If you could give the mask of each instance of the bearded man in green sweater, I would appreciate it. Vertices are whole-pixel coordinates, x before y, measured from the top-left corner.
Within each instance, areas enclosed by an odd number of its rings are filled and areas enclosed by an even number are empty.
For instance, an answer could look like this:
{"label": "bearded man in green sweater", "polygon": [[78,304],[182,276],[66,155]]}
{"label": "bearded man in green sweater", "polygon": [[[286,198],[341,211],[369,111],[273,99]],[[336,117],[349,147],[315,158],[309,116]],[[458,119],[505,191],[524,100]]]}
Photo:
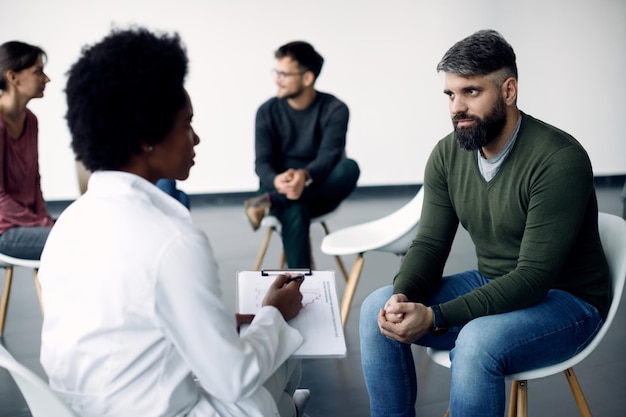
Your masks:
{"label": "bearded man in green sweater", "polygon": [[[504,416],[506,375],[563,361],[583,349],[601,326],[610,302],[609,272],[597,230],[598,210],[591,165],[587,153],[571,135],[521,112],[516,105],[518,90],[516,58],[512,46],[497,32],[484,29],[460,41],[445,54],[436,70],[445,72],[445,85],[454,131],[439,142],[429,158],[425,172],[424,205],[417,234],[392,284],[370,294],[362,306],[360,321],[362,364],[370,399],[371,416],[414,416],[417,385],[411,343],[451,350],[452,369],[450,415],[467,417]],[[479,269],[448,276],[442,276],[459,223],[468,231],[476,248]]]}

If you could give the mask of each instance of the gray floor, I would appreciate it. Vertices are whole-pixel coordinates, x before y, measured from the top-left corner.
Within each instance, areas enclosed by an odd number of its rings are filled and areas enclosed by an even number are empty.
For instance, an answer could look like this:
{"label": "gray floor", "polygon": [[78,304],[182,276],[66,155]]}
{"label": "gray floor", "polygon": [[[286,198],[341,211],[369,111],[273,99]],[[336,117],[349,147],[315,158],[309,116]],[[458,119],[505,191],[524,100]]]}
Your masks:
{"label": "gray floor", "polygon": [[[358,332],[358,318],[360,305],[365,296],[374,289],[389,283],[399,265],[399,258],[387,253],[368,253],[365,257],[365,266],[346,328],[348,355],[343,359],[327,359],[305,360],[302,386],[313,390],[307,413],[312,417],[368,416],[369,412],[368,398],[361,371]],[[262,232],[253,233],[244,218],[241,204],[230,200],[205,202],[192,199],[192,212],[195,222],[208,233],[220,265],[226,302],[234,310],[234,280],[237,270],[251,269],[263,236]],[[622,377],[626,372],[626,356],[624,349],[626,338],[626,311],[622,305],[610,332],[595,352],[575,369],[593,413],[597,417],[624,416],[626,408],[626,383]],[[17,359],[43,377],[44,373],[38,361],[40,338],[41,318],[30,270],[17,268],[4,336],[0,341]],[[409,188],[379,194],[359,193],[347,200],[329,223],[331,230],[378,218],[399,208],[412,197],[414,189]],[[416,408],[418,416],[442,416],[447,408],[449,384],[449,371],[430,362],[421,348],[414,348],[416,366],[420,383],[420,391]],[[529,415],[534,416],[577,416],[578,412],[566,381],[561,374],[529,383]],[[23,417],[30,416],[28,409],[7,372],[0,369],[0,416]],[[472,246],[466,233],[460,230],[445,272],[451,272],[475,266]],[[611,183],[597,185],[600,211],[622,216],[621,186]],[[337,269],[333,259],[321,253],[319,247],[323,234],[321,227],[316,226],[311,229],[317,269]],[[266,268],[276,267],[279,259],[280,247],[278,239],[273,239],[264,264]],[[351,266],[354,256],[347,256],[343,258],[347,268]],[[343,283],[338,279],[338,293],[343,293]],[[0,278],[0,285],[4,286],[4,278]]]}

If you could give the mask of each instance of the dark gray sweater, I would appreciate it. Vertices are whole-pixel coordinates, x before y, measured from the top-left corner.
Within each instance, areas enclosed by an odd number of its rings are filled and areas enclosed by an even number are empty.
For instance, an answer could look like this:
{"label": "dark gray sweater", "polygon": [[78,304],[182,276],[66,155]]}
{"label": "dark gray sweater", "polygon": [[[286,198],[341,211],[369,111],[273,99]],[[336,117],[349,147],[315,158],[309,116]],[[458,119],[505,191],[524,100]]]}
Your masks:
{"label": "dark gray sweater", "polygon": [[330,94],[318,92],[314,100],[305,110],[295,110],[288,104],[286,99],[271,98],[259,107],[256,117],[255,147],[256,153],[255,170],[263,185],[273,187],[274,176],[290,168],[307,168],[314,182],[325,179],[335,165],[345,153],[346,135],[349,116],[348,106]]}

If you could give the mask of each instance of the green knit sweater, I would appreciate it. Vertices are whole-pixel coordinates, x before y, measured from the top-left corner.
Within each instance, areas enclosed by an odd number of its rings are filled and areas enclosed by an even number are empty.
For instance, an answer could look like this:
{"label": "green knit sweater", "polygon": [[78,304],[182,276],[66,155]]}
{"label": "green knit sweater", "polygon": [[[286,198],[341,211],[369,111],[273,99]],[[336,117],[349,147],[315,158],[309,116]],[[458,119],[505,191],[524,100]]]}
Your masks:
{"label": "green knit sweater", "polygon": [[489,284],[441,305],[441,311],[449,325],[462,325],[477,317],[513,311],[534,305],[542,300],[550,289],[565,290],[592,304],[605,317],[610,301],[610,286],[608,266],[599,239],[597,224],[598,210],[590,161],[584,148],[567,133],[522,113],[522,121],[516,142],[494,178],[487,183],[479,171],[476,154],[459,148],[452,133],[441,140],[430,155],[425,172],[424,204],[417,234],[394,280],[394,293],[403,293],[414,302],[423,302],[437,289],[459,222],[469,233],[475,246],[479,271],[485,276],[494,279]]}

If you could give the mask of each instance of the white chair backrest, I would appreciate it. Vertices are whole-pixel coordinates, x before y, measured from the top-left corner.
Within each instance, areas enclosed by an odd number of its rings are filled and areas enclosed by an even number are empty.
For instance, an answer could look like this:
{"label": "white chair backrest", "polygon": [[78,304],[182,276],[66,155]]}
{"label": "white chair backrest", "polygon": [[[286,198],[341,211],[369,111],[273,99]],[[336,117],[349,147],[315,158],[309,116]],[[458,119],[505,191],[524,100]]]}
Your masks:
{"label": "white chair backrest", "polygon": [[602,327],[592,342],[584,350],[593,351],[603,338],[615,317],[623,292],[626,279],[626,221],[615,215],[604,213],[599,213],[598,222],[599,232],[604,252],[608,262],[611,275],[612,285],[612,300],[608,314]]}
{"label": "white chair backrest", "polygon": [[0,366],[7,369],[15,381],[27,403],[33,417],[55,416],[56,417],[78,417],[59,397],[58,398],[45,382],[30,370],[16,361],[10,353],[0,344]]}
{"label": "white chair backrest", "polygon": [[601,342],[610,328],[620,303],[626,279],[626,222],[618,216],[605,213],[598,213],[598,220],[599,233],[605,255],[609,264],[612,290],[612,300],[608,314],[601,328],[591,342],[581,351],[574,356],[562,362],[549,366],[512,375],[507,378],[512,379],[533,379],[548,376],[575,366],[591,354]]}
{"label": "white chair backrest", "polygon": [[[598,225],[599,233],[605,255],[609,264],[612,290],[612,299],[608,314],[601,328],[592,341],[581,351],[574,356],[560,363],[507,376],[507,379],[516,380],[526,380],[546,377],[568,369],[578,364],[594,351],[609,330],[620,303],[626,280],[626,221],[617,216],[605,213],[598,213]],[[435,362],[443,366],[450,367],[449,352],[434,350],[428,347],[428,353]]]}
{"label": "white chair backrest", "polygon": [[420,220],[424,197],[424,187],[422,186],[417,193],[407,204],[396,211],[380,219],[376,220],[377,226],[387,230],[394,231],[394,236],[390,236],[390,243],[379,249],[403,255],[408,249],[417,232],[418,225]]}
{"label": "white chair backrest", "polygon": [[384,217],[351,226],[332,232],[323,239],[321,246],[322,252],[333,255],[344,255],[374,251],[381,251],[404,255],[408,249],[416,233],[421,214],[424,197],[422,187],[410,201],[394,212]]}

